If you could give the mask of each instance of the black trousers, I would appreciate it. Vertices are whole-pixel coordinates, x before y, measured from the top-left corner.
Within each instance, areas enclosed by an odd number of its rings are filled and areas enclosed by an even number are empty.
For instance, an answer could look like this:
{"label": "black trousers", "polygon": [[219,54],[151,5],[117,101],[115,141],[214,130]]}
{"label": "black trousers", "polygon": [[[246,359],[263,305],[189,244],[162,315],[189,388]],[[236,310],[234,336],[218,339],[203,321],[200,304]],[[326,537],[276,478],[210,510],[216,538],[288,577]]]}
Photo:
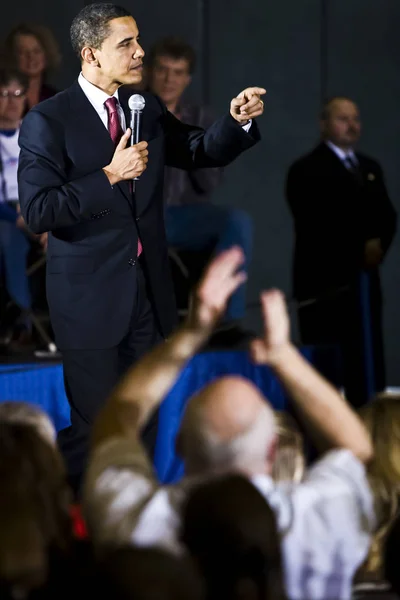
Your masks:
{"label": "black trousers", "polygon": [[[362,315],[360,298],[361,292],[359,280],[349,284],[348,288],[328,297],[322,298],[313,304],[299,308],[298,313],[299,329],[302,343],[308,345],[320,345],[335,346],[341,351],[343,383],[347,399],[355,407],[361,406],[369,400],[372,386],[374,393],[384,390],[386,384],[382,324],[382,298],[378,273],[370,272],[369,281],[368,297],[370,310],[367,315]],[[371,354],[366,346],[366,328],[370,331]]]}
{"label": "black trousers", "polygon": [[[103,349],[63,350],[63,362],[65,387],[71,411],[71,426],[59,432],[58,443],[66,463],[70,482],[75,491],[79,491],[86,464],[92,425],[98,413],[113,389],[125,372],[151,348],[162,339],[158,329],[148,294],[144,272],[139,259],[136,270],[137,282],[137,294],[128,331],[122,341],[115,347]],[[143,434],[143,441],[151,457],[155,446],[157,430],[157,419],[154,415]]]}

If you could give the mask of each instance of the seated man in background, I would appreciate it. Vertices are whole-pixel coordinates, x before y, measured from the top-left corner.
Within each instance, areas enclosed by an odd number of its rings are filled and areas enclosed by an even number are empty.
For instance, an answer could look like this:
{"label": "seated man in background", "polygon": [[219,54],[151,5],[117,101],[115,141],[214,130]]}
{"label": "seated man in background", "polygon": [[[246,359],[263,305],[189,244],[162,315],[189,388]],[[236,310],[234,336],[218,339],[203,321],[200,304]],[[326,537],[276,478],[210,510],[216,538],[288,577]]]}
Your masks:
{"label": "seated man in background", "polygon": [[[385,389],[385,378],[382,331],[382,299],[379,270],[396,232],[396,214],[387,192],[381,167],[376,161],[354,150],[361,133],[359,109],[351,99],[336,96],[324,105],[320,119],[321,141],[310,153],[302,157],[291,166],[287,179],[286,196],[294,218],[295,240],[293,277],[294,296],[300,303],[298,315],[301,338],[304,344],[328,344],[340,347],[344,364],[344,385],[347,397],[354,406],[364,404],[370,394]],[[367,374],[365,357],[368,343],[372,346],[372,363]],[[373,379],[372,390],[366,389],[367,375]],[[363,315],[361,300],[362,293],[366,310]],[[368,290],[361,289],[362,282]]]}
{"label": "seated man in background", "polygon": [[[186,171],[167,166],[165,173],[164,194],[166,206],[165,220],[168,244],[178,250],[208,251],[216,254],[233,245],[238,245],[243,249],[246,260],[245,269],[248,269],[252,243],[252,224],[248,215],[241,210],[217,206],[209,201],[214,189],[220,184],[223,168],[201,169]],[[183,122],[205,128],[209,127],[215,120],[211,112],[204,107],[192,104],[183,99],[184,92],[191,82],[196,60],[194,50],[186,43],[178,38],[170,37],[160,41],[151,48],[146,64],[149,90],[161,98],[170,112]],[[243,284],[232,297],[226,311],[223,329],[231,330],[231,334],[238,330],[240,320],[244,318],[246,304],[245,287]]]}
{"label": "seated man in background", "polygon": [[[31,308],[31,296],[28,278],[26,274],[27,259],[30,248],[29,233],[22,216],[19,212],[17,174],[19,154],[18,138],[20,125],[24,110],[28,82],[26,76],[13,69],[0,69],[0,264],[0,270],[4,275],[5,287],[12,301],[23,311]],[[12,350],[30,350],[32,345],[31,334],[31,325],[27,317],[22,317],[14,334],[17,338],[12,341],[8,348]],[[8,343],[10,334],[4,336],[4,342]]]}
{"label": "seated man in background", "polygon": [[215,380],[189,401],[178,437],[178,448],[184,460],[187,478],[173,486],[161,487],[157,481],[140,440],[140,431],[175,383],[185,365],[207,340],[225,310],[229,297],[243,281],[243,254],[239,248],[233,248],[216,257],[207,270],[195,293],[190,314],[179,329],[132,368],[117,387],[98,417],[95,427],[85,491],[85,508],[92,539],[99,545],[160,545],[174,551],[182,550],[179,537],[182,505],[191,485],[198,480],[234,472],[244,474],[265,498],[274,512],[282,540],[287,594],[293,600],[346,600],[350,598],[353,575],[368,552],[370,536],[375,524],[372,496],[363,465],[371,459],[372,449],[368,432],[356,414],[336,390],[303,358],[290,341],[288,316],[282,294],[274,289],[261,295],[264,324],[262,339],[252,341],[253,360],[271,368],[287,391],[296,411],[320,448],[329,451],[307,472],[303,482],[293,485],[274,483],[271,475],[275,458],[276,432],[274,413],[269,403],[252,383],[237,377],[225,377]]}

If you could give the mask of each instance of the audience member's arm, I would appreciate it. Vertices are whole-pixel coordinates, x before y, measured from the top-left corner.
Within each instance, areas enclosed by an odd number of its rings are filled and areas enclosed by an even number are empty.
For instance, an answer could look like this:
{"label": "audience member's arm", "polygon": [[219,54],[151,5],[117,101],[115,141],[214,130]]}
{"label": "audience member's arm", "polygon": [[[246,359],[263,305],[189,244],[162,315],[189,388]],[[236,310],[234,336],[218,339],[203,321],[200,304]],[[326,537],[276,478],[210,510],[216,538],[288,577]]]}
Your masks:
{"label": "audience member's arm", "polygon": [[253,342],[252,353],[256,362],[269,365],[273,369],[288,392],[316,443],[322,443],[330,447],[347,448],[364,463],[372,458],[372,446],[368,433],[357,415],[334,387],[323,378],[302,356],[290,342],[289,321],[283,296],[278,290],[262,293],[261,299],[264,322],[264,338]]}
{"label": "audience member's arm", "polygon": [[115,436],[136,436],[151,414],[158,406],[172,387],[186,363],[207,340],[217,322],[224,313],[228,299],[238,286],[242,284],[246,277],[245,273],[238,271],[244,259],[241,249],[233,248],[226,251],[213,260],[193,295],[191,309],[188,319],[166,342],[159,345],[130,370],[117,387],[101,412],[95,424],[94,441],[95,446]]}

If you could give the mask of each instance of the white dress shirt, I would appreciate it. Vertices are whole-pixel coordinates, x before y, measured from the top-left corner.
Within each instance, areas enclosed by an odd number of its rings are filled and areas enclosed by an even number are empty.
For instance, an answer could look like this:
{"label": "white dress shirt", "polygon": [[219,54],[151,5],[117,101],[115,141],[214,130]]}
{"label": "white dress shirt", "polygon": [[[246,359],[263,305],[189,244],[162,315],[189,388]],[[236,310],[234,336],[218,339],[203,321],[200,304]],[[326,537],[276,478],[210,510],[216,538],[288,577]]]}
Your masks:
{"label": "white dress shirt", "polygon": [[[291,600],[350,600],[353,575],[366,557],[375,523],[372,497],[363,464],[347,450],[334,450],[327,454],[309,470],[304,481],[297,485],[275,484],[269,476],[262,474],[251,478],[252,482],[274,510],[281,535],[287,593]],[[193,481],[188,478],[173,486],[160,486],[155,477],[152,467],[140,445],[124,438],[114,438],[98,448],[89,465],[84,494],[84,507],[90,533],[95,543],[119,545],[132,544],[147,546],[156,545],[177,553],[182,551],[179,542],[180,508]]]}
{"label": "white dress shirt", "polygon": [[328,140],[324,143],[332,150],[345,166],[347,165],[345,163],[346,159],[350,158],[353,163],[358,164],[358,160],[355,154],[353,149],[348,150],[347,152],[340,148],[334,144],[329,140]]}
{"label": "white dress shirt", "polygon": [[108,130],[108,113],[104,103],[111,97],[116,97],[118,103],[117,105],[119,118],[122,130],[126,132],[126,122],[124,113],[119,101],[118,88],[112,96],[109,95],[88,81],[81,72],[78,79],[78,82],[81,88],[96,111],[107,130]]}

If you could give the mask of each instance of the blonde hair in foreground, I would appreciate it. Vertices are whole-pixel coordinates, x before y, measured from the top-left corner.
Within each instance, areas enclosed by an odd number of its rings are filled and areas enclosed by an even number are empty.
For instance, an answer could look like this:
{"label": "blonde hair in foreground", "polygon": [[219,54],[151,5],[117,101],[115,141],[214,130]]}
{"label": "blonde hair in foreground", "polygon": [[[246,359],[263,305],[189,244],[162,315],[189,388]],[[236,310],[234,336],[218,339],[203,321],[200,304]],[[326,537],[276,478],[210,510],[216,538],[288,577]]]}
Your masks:
{"label": "blonde hair in foreground", "polygon": [[383,546],[390,527],[398,513],[399,509],[400,479],[400,395],[393,395],[379,394],[372,402],[360,409],[359,414],[371,437],[374,450],[374,456],[368,467],[368,476],[373,493],[377,517],[377,530],[373,539],[368,557],[362,569],[363,575],[380,575],[382,568],[382,558]]}
{"label": "blonde hair in foreground", "polygon": [[288,482],[297,483],[301,482],[304,476],[305,468],[305,460],[303,442],[303,437],[293,417],[289,414],[285,412],[275,412],[277,441],[275,458],[272,470],[272,476],[275,482]]}

